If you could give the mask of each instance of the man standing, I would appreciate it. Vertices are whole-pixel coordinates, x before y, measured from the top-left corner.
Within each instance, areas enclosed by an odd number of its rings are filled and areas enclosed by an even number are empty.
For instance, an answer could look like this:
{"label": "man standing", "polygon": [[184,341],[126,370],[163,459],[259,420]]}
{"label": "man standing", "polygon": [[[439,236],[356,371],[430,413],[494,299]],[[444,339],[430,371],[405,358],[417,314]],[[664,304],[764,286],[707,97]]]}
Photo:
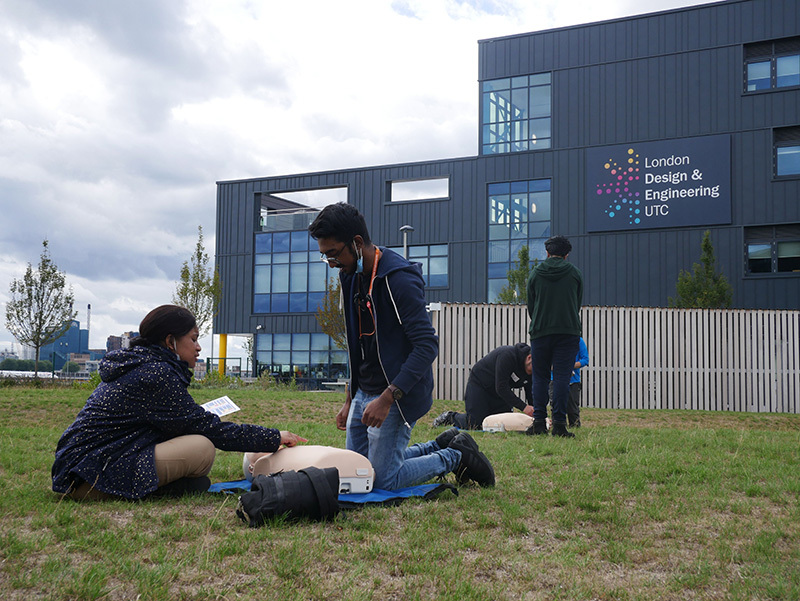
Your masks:
{"label": "man standing", "polygon": [[[490,415],[511,412],[515,407],[527,415],[533,416],[531,377],[532,372],[530,347],[525,342],[496,348],[476,363],[471,369],[465,392],[465,403],[466,413],[458,413],[454,411],[446,411],[434,420],[433,426],[452,425],[464,429],[481,429],[485,418]],[[524,389],[526,402],[519,398],[511,389]]]}
{"label": "man standing", "polygon": [[472,480],[483,486],[495,485],[493,467],[469,434],[452,429],[440,434],[434,441],[408,446],[413,426],[432,406],[433,375],[431,366],[438,353],[438,339],[425,309],[424,282],[419,264],[411,263],[393,251],[372,244],[363,214],[347,203],[337,203],[324,208],[309,227],[309,233],[317,241],[322,260],[339,269],[351,379],[343,407],[336,416],[337,427],[347,432],[346,447],[368,457],[375,471],[375,487],[390,490],[415,485],[452,471],[460,484]]}
{"label": "man standing", "polygon": [[531,321],[529,330],[531,341],[533,384],[534,423],[529,432],[533,434],[547,434],[546,418],[547,414],[548,392],[552,367],[553,393],[553,423],[552,432],[553,436],[574,437],[567,429],[566,410],[570,378],[578,351],[581,332],[580,310],[583,293],[583,279],[580,270],[565,260],[572,248],[568,239],[562,236],[555,236],[544,242],[548,259],[536,266],[527,283],[528,311]]}

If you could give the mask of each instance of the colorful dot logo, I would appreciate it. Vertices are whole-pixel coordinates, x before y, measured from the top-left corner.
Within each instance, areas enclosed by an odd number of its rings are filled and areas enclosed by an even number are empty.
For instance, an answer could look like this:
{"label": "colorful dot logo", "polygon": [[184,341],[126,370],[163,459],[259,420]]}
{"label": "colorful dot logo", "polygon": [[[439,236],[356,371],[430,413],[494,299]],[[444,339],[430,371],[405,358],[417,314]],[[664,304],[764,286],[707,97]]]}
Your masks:
{"label": "colorful dot logo", "polygon": [[640,193],[637,189],[640,178],[639,173],[639,156],[633,148],[627,148],[627,157],[618,161],[612,157],[605,161],[604,168],[606,175],[603,182],[597,184],[596,194],[608,203],[604,211],[609,219],[618,219],[627,220],[630,225],[637,225],[641,223]]}

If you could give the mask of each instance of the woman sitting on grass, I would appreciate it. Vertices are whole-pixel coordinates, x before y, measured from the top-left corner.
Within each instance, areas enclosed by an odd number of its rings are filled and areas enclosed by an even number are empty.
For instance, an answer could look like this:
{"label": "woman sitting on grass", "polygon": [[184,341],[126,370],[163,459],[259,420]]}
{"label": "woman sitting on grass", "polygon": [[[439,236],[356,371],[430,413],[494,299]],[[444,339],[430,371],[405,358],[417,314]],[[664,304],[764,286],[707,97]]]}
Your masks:
{"label": "woman sitting on grass", "polygon": [[57,446],[52,472],[53,490],[76,499],[140,499],[147,496],[175,496],[207,490],[210,484],[208,476],[215,458],[215,450],[275,452],[280,445],[293,446],[306,440],[292,433],[260,426],[225,422],[195,403],[188,391],[191,373],[201,349],[195,317],[186,308],[164,304],[150,312],[142,321],[139,328],[140,336],[132,340],[130,348],[111,352],[102,361],[99,370],[102,382],[92,394],[72,425],[63,434]]}

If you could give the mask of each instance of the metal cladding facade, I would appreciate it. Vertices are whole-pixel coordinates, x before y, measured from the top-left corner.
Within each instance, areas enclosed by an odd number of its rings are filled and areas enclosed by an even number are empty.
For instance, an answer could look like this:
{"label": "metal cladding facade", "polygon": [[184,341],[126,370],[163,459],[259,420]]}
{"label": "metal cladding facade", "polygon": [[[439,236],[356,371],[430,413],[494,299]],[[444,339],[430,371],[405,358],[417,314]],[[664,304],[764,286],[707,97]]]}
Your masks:
{"label": "metal cladding facade", "polygon": [[[795,0],[728,0],[694,7],[572,27],[478,41],[480,112],[477,122],[479,156],[218,183],[216,261],[224,285],[221,309],[215,320],[215,333],[252,334],[258,325],[271,332],[319,332],[313,313],[254,313],[254,247],[262,195],[346,186],[347,200],[364,214],[374,243],[402,247],[401,225],[410,224],[415,228],[409,244],[447,246],[447,285],[427,289],[428,301],[459,302],[492,302],[487,284],[491,265],[490,198],[492,186],[509,182],[548,181],[550,198],[548,235],[566,235],[574,245],[569,259],[585,274],[585,305],[666,307],[680,272],[699,262],[703,231],[710,230],[718,267],[733,286],[733,308],[800,309],[800,271],[784,267],[796,259],[771,256],[767,253],[793,253],[800,240],[800,173],[776,171],[776,149],[784,143],[792,153],[800,144],[800,84],[793,84],[794,54],[800,55],[800,4]],[[491,92],[492,82],[523,81],[533,99],[534,76],[546,75],[551,107],[543,125],[502,92]],[[447,178],[450,193],[443,199],[391,201],[392,182]],[[532,149],[535,128],[545,148],[503,152],[516,130]],[[614,179],[635,166],[637,179],[622,187]],[[756,81],[760,67],[773,74]]]}

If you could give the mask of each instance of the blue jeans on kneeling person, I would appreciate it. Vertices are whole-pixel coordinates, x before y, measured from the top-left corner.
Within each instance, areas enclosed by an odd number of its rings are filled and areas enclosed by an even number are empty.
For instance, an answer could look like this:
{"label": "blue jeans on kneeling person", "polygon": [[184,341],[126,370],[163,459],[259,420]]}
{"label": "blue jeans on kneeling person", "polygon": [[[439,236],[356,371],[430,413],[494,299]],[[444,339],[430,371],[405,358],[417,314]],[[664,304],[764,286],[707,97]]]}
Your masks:
{"label": "blue jeans on kneeling person", "polygon": [[375,489],[394,490],[423,483],[440,475],[453,471],[462,459],[460,451],[448,448],[441,450],[435,440],[408,446],[414,423],[407,425],[396,404],[393,404],[386,419],[380,427],[368,427],[360,421],[366,405],[379,396],[366,394],[359,389],[352,400],[347,421],[347,431],[346,448],[358,452],[369,459],[375,472]]}

